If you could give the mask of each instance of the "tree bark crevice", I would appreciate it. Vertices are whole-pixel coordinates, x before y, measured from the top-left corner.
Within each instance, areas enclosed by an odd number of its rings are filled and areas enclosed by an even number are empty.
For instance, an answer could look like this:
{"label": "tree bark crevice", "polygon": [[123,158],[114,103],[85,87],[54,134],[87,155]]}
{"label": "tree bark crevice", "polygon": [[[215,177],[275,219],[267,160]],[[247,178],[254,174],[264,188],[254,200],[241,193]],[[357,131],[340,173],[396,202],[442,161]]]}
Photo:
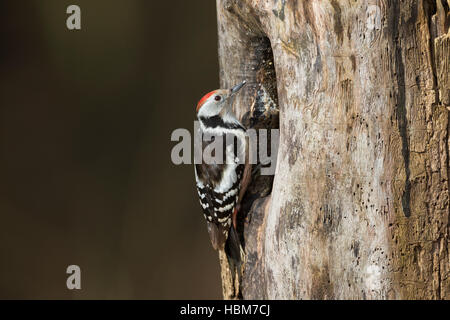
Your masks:
{"label": "tree bark crevice", "polygon": [[229,281],[236,270],[223,272],[224,297],[254,299],[266,298],[297,299],[450,299],[449,210],[449,131],[448,110],[450,106],[450,42],[448,1],[440,0],[300,1],[217,0],[221,86],[228,87],[245,79],[249,84],[243,95],[237,97],[235,110],[248,128],[281,128],[275,177],[256,176],[244,200],[238,228],[247,255],[240,283]]}

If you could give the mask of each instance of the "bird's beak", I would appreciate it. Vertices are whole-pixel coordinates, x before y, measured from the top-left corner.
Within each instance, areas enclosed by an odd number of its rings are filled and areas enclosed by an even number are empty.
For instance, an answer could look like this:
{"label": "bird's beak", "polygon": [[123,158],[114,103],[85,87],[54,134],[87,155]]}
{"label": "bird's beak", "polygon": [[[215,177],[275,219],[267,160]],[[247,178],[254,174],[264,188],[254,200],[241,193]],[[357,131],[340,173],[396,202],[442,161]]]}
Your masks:
{"label": "bird's beak", "polygon": [[233,95],[237,93],[246,83],[245,79],[243,82],[237,85],[230,89],[230,95]]}

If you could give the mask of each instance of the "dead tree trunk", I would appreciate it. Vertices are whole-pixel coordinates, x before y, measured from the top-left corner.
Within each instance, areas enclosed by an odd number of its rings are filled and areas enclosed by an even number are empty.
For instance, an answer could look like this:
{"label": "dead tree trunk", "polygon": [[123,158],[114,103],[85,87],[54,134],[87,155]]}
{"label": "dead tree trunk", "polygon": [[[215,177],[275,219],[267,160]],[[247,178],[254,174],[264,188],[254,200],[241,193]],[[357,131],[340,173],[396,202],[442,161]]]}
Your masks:
{"label": "dead tree trunk", "polygon": [[450,62],[449,0],[362,0],[217,0],[221,85],[227,88],[245,79],[251,84],[236,102],[236,112],[252,126],[281,129],[275,179],[264,177],[256,177],[245,199],[244,209],[239,221],[247,256],[242,279],[234,282],[225,261],[221,260],[224,298],[330,299],[450,299],[449,222],[449,128],[450,84],[449,80]]}

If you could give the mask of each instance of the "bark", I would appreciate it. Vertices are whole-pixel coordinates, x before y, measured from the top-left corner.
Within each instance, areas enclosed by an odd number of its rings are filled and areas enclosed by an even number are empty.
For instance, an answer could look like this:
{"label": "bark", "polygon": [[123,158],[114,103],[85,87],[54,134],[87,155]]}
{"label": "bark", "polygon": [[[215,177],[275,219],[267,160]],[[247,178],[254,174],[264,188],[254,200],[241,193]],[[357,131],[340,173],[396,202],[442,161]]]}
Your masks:
{"label": "bark", "polygon": [[221,259],[224,297],[251,299],[450,299],[449,222],[449,130],[450,84],[449,79],[450,63],[449,0],[371,0],[367,1],[333,0],[217,0],[221,87],[229,87],[245,79],[251,84],[235,103],[236,112],[248,126],[281,129],[275,177],[255,176],[239,216],[240,230],[246,254],[242,278],[236,277],[227,265],[226,259]]}

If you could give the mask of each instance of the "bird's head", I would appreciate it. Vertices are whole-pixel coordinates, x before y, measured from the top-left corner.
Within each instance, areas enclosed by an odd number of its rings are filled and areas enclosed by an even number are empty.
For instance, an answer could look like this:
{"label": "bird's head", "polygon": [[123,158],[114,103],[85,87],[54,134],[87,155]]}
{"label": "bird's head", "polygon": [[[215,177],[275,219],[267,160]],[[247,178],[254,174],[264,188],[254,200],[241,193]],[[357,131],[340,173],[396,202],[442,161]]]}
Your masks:
{"label": "bird's head", "polygon": [[233,96],[245,85],[246,81],[243,82],[235,86],[230,89],[220,89],[212,91],[203,96],[199,102],[198,102],[196,111],[198,117],[212,117],[221,114],[226,111],[227,108],[231,108],[232,104]]}

